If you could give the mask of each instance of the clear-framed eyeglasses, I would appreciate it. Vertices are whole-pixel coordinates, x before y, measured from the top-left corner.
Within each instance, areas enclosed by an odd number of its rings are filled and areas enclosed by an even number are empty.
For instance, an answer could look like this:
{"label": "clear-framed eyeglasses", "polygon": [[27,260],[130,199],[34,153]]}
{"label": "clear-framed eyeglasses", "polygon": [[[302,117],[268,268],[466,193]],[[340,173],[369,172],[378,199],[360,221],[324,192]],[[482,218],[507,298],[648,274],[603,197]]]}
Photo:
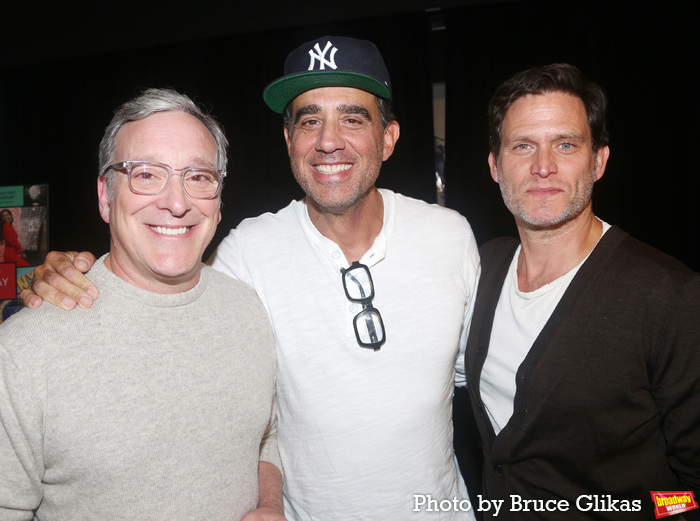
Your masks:
{"label": "clear-framed eyeglasses", "polygon": [[131,191],[140,195],[157,195],[166,189],[173,175],[179,175],[183,190],[189,197],[197,199],[213,199],[219,195],[226,174],[225,170],[218,170],[195,167],[188,167],[180,169],[175,169],[166,164],[141,161],[125,161],[112,164],[104,168],[100,174],[105,175],[110,169],[127,175]]}
{"label": "clear-framed eyeglasses", "polygon": [[360,346],[377,350],[385,343],[385,329],[380,313],[372,304],[374,296],[374,286],[369,267],[356,261],[348,269],[341,269],[344,290],[348,300],[362,304],[363,310],[354,317],[353,324],[357,341]]}

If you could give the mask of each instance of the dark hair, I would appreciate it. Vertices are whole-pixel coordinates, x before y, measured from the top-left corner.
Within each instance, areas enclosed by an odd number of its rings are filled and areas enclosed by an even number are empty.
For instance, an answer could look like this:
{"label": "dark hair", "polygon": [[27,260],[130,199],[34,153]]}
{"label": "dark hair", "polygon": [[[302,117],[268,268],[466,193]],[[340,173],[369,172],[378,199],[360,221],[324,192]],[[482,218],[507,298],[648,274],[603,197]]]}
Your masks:
{"label": "dark hair", "polygon": [[591,134],[593,151],[596,152],[600,147],[607,146],[609,138],[606,126],[606,109],[607,103],[606,96],[601,87],[585,78],[575,66],[561,63],[532,68],[517,74],[499,86],[489,104],[488,114],[489,142],[490,150],[498,159],[501,143],[503,122],[510,107],[520,98],[530,94],[537,95],[555,92],[567,93],[580,98],[583,103],[586,113]]}

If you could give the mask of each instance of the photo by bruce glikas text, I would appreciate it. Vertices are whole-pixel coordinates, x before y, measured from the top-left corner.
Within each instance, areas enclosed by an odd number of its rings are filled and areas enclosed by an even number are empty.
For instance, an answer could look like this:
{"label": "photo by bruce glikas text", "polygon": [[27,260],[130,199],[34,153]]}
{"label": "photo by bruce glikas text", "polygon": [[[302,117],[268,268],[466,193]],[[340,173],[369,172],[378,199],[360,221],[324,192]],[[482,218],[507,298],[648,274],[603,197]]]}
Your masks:
{"label": "photo by bruce glikas text", "polygon": [[503,511],[514,512],[566,512],[573,509],[583,512],[639,512],[642,507],[641,500],[625,500],[615,499],[610,495],[580,495],[573,501],[562,499],[524,499],[518,495],[511,495],[509,500],[499,499],[489,500],[477,495],[478,501],[473,506],[470,500],[456,498],[450,499],[436,499],[429,495],[413,495],[413,512],[421,512],[470,511],[473,507],[476,511],[485,512],[491,512],[494,517]]}

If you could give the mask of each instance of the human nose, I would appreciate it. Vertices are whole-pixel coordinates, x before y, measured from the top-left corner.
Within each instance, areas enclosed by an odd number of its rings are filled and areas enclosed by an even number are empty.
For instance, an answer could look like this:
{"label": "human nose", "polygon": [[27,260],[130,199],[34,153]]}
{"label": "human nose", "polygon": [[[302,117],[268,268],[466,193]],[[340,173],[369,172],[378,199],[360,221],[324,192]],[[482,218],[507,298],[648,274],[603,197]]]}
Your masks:
{"label": "human nose", "polygon": [[183,183],[183,173],[173,172],[166,187],[160,195],[159,202],[159,206],[163,209],[169,210],[174,216],[182,215],[188,211],[191,207],[191,201],[189,196],[185,193]]}
{"label": "human nose", "polygon": [[538,148],[533,157],[533,161],[531,167],[531,174],[537,175],[545,178],[552,174],[557,174],[557,165],[553,152],[547,149]]}
{"label": "human nose", "polygon": [[316,146],[317,150],[326,153],[332,153],[337,150],[344,148],[345,144],[341,132],[341,128],[339,124],[332,122],[324,122],[320,129]]}

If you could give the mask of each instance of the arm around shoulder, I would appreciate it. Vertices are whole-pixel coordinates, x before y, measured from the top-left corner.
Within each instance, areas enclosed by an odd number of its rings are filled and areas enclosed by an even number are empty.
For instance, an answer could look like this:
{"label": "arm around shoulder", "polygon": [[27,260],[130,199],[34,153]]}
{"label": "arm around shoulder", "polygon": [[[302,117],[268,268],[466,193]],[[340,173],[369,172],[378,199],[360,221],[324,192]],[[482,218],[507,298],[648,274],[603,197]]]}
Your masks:
{"label": "arm around shoulder", "polygon": [[20,297],[25,305],[30,308],[38,308],[44,300],[67,311],[78,305],[84,308],[89,308],[98,295],[97,289],[88,278],[83,275],[90,269],[96,260],[95,256],[88,252],[50,252],[42,265],[38,266],[33,272],[31,289],[26,289],[21,292]]}

